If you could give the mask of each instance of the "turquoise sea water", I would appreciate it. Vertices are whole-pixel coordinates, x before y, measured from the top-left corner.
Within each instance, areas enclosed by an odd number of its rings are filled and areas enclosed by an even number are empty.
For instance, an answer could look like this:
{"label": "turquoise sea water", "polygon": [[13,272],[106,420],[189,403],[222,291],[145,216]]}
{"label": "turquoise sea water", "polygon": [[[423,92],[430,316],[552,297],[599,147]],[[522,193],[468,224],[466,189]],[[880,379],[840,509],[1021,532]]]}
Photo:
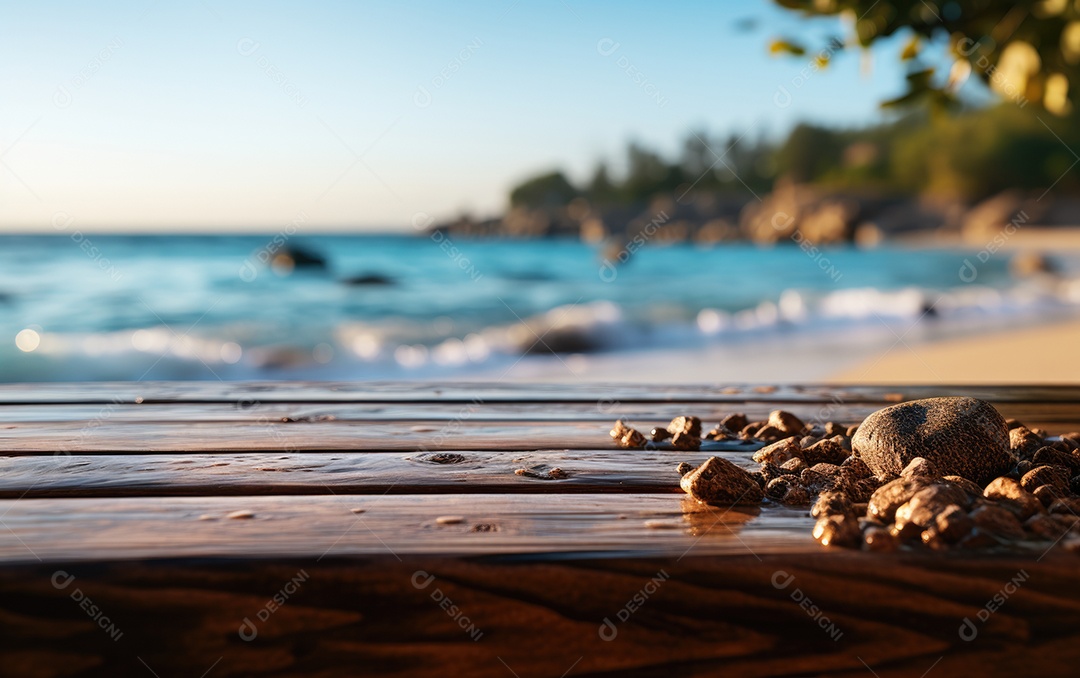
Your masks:
{"label": "turquoise sea water", "polygon": [[[943,327],[1072,312],[1080,306],[1080,288],[1070,280],[1020,282],[1009,276],[1007,254],[995,253],[984,262],[970,251],[887,248],[864,251],[844,247],[811,254],[793,245],[770,248],[749,245],[644,247],[617,269],[605,266],[596,247],[572,241],[489,242],[408,236],[294,236],[285,242],[324,256],[327,268],[276,271],[264,264],[285,239],[268,236],[113,236],[64,233],[53,236],[0,236],[0,381],[303,378],[349,379],[466,376],[484,366],[516,360],[523,352],[606,352],[699,345],[783,332],[791,337],[792,351],[798,351],[800,333],[847,332],[900,319],[932,318]],[[380,276],[386,284],[346,284],[346,278]],[[966,261],[976,266],[977,276],[960,275]]]}

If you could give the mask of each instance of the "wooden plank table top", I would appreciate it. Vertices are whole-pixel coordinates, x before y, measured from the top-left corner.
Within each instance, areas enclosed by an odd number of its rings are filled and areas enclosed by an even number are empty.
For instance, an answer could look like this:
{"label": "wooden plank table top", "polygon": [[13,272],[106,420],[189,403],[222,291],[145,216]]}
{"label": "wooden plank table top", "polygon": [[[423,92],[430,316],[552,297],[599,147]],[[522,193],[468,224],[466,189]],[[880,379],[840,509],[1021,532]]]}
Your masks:
{"label": "wooden plank table top", "polygon": [[719,444],[700,452],[614,449],[607,432],[618,417],[646,430],[682,414],[699,415],[707,425],[734,411],[759,418],[780,407],[808,421],[857,423],[870,412],[902,400],[957,393],[989,399],[1005,415],[1056,434],[1080,429],[1080,387],[849,387],[746,385],[663,387],[476,384],[156,383],[0,385],[0,675],[441,675],[515,676],[684,675],[997,675],[1070,673],[1080,657],[1080,557],[1053,548],[1000,553],[876,554],[821,548],[812,538],[808,512],[772,504],[729,509],[700,506],[679,491],[676,465],[719,455],[752,469],[752,444]]}

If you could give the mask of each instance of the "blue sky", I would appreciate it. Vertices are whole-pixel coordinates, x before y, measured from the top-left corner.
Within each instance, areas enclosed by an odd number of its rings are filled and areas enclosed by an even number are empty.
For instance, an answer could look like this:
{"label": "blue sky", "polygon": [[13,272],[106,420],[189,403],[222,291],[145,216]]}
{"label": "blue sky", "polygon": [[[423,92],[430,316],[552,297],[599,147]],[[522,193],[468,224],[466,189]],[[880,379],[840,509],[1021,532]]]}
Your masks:
{"label": "blue sky", "polygon": [[[406,227],[419,213],[442,219],[466,210],[483,216],[502,208],[509,186],[537,171],[561,166],[575,177],[585,177],[600,158],[618,160],[630,138],[673,153],[689,128],[707,128],[715,134],[781,135],[799,120],[861,125],[881,119],[876,104],[903,87],[897,40],[874,52],[872,76],[861,75],[859,54],[843,54],[829,69],[798,82],[809,59],[769,57],[767,47],[771,37],[790,36],[819,40],[841,28],[831,19],[806,23],[766,2],[473,2],[206,2],[17,3],[6,7],[0,29],[0,230],[51,232],[58,219],[86,230],[276,230],[298,219],[310,229]],[[792,94],[789,107],[776,106],[780,86]],[[742,19],[756,19],[754,30],[738,30]]]}

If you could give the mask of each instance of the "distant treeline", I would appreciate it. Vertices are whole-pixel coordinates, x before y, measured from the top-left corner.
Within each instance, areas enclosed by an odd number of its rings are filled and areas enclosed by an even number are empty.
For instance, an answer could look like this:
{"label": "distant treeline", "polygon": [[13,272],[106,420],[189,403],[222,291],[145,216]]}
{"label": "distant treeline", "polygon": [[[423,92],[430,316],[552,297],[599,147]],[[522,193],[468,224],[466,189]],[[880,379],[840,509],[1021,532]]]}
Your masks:
{"label": "distant treeline", "polygon": [[638,204],[660,194],[681,194],[687,192],[768,192],[779,177],[834,190],[937,196],[977,201],[1007,189],[1050,189],[1059,194],[1080,194],[1080,169],[1069,170],[1080,158],[1080,118],[1076,115],[1060,118],[1035,109],[1005,104],[943,115],[915,112],[886,124],[857,129],[836,129],[801,123],[780,143],[763,138],[714,137],[704,130],[688,133],[678,158],[668,158],[635,142],[629,144],[621,173],[613,172],[607,163],[599,164],[585,185],[575,185],[560,171],[549,172],[520,183],[509,195],[512,207],[551,208],[565,205],[582,196],[595,205]]}

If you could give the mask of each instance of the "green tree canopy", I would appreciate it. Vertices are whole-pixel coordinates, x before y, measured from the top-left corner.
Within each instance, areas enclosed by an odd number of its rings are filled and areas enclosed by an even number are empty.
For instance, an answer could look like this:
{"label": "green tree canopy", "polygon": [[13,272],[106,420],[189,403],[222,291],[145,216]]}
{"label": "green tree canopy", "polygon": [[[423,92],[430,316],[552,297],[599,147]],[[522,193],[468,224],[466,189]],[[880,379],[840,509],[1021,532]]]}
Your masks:
{"label": "green tree canopy", "polygon": [[[907,34],[910,38],[898,57],[910,63],[907,92],[884,105],[898,105],[926,99],[945,106],[953,101],[956,90],[969,77],[977,77],[1005,99],[1023,106],[1030,102],[1062,116],[1072,109],[1073,90],[1080,84],[1080,3],[1069,0],[775,0],[781,6],[809,16],[838,15],[844,18],[851,34],[838,47],[834,44],[816,54],[815,60],[823,65],[838,48],[868,48],[880,39],[897,34]],[[933,64],[923,59],[923,48],[933,37],[946,36],[952,65],[948,74],[936,73]],[[789,38],[774,41],[772,51],[804,55],[808,48]]]}
{"label": "green tree canopy", "polygon": [[511,205],[515,207],[546,208],[563,206],[569,204],[574,198],[578,196],[578,192],[561,171],[553,171],[528,180],[512,189],[510,196]]}

